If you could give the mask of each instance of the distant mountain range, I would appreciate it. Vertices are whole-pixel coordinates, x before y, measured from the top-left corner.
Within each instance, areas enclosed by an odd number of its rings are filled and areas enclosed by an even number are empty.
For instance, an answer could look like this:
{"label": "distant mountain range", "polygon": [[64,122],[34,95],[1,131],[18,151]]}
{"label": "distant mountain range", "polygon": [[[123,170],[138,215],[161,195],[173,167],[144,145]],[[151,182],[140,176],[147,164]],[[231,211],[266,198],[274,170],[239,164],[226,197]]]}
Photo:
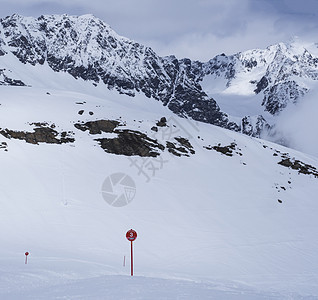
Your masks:
{"label": "distant mountain range", "polygon": [[[270,130],[275,123],[273,119],[291,103],[297,103],[318,81],[318,45],[307,46],[296,43],[274,45],[262,50],[256,49],[228,56],[224,54],[218,55],[207,62],[193,61],[187,58],[178,59],[174,56],[160,57],[150,48],[118,35],[111,27],[92,15],[75,16],[63,15],[49,15],[36,18],[13,15],[0,20],[0,56],[6,57],[10,53],[14,54],[23,65],[29,64],[33,66],[46,64],[56,72],[67,72],[75,78],[90,81],[95,85],[102,84],[123,94],[133,96],[137,93],[143,93],[148,97],[160,101],[177,115],[195,120],[212,124],[260,138],[264,130]],[[13,74],[9,63],[4,67],[0,66],[0,85],[30,85],[20,78],[20,73]],[[249,99],[250,106],[245,106],[243,114],[234,112],[243,105],[240,101],[231,99],[237,96],[241,99]],[[222,108],[222,100],[226,96],[228,105]]]}

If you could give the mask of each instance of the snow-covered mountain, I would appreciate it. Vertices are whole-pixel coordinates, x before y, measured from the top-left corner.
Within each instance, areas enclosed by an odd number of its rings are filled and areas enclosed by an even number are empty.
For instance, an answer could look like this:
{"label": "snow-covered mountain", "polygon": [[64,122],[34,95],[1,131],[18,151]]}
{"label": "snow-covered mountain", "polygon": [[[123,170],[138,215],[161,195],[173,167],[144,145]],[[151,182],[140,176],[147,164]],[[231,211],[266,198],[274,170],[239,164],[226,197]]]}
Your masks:
{"label": "snow-covered mountain", "polygon": [[[23,64],[40,65],[47,64],[56,72],[67,72],[76,78],[81,78],[96,84],[104,84],[110,89],[115,89],[121,93],[133,96],[137,93],[142,93],[151,98],[159,100],[176,114],[259,137],[264,130],[275,124],[272,117],[277,115],[291,103],[296,103],[311,89],[317,87],[318,67],[317,46],[300,44],[296,42],[271,46],[264,50],[253,50],[229,56],[222,54],[205,63],[183,59],[178,59],[174,56],[160,57],[150,48],[120,36],[105,23],[91,15],[77,17],[65,15],[42,16],[36,19],[14,15],[0,20],[0,55],[5,56],[12,52]],[[20,79],[18,74],[12,78],[10,66],[6,69],[1,68],[1,84],[19,85],[30,84]],[[228,100],[230,96],[241,97],[242,101]],[[241,111],[236,110],[241,107]]]}
{"label": "snow-covered mountain", "polygon": [[[226,299],[314,299],[318,297],[317,229],[318,158],[268,141],[241,134],[242,128],[250,135],[258,135],[272,115],[274,119],[287,102],[281,102],[275,112],[267,108],[267,101],[274,103],[274,97],[266,100],[278,76],[270,76],[279,47],[289,58],[294,69],[300,62],[301,46],[283,44],[232,56],[221,55],[204,64],[170,57],[160,58],[151,49],[116,35],[110,27],[94,17],[46,16],[35,19],[15,15],[1,20],[0,93],[0,159],[2,170],[0,174],[0,206],[1,244],[0,299],[128,299]],[[314,62],[292,77],[298,87],[315,88],[314,72],[316,67]],[[124,235],[129,228],[137,230],[138,236],[134,243],[135,259],[135,278],[128,277],[130,246]],[[27,250],[30,254],[26,265],[24,254]]]}
{"label": "snow-covered mountain", "polygon": [[[236,122],[241,125],[241,131],[246,134],[258,137],[265,133],[263,129],[270,130],[272,134],[276,130],[275,126],[280,117],[281,113],[287,108],[291,108],[297,104],[301,104],[306,94],[310,92],[317,95],[318,87],[317,81],[318,75],[318,47],[314,44],[302,44],[296,40],[288,44],[282,43],[268,47],[264,50],[252,50],[230,56],[221,55],[214,58],[204,65],[203,69],[202,82],[203,90],[209,95],[216,99],[222,110],[235,117],[239,118]],[[285,142],[289,143],[286,138]]]}
{"label": "snow-covered mountain", "polygon": [[[80,78],[91,81],[95,84],[104,84],[110,89],[115,89],[121,93],[133,96],[137,92],[141,92],[147,96],[161,101],[177,114],[191,117],[196,120],[204,121],[226,127],[236,126],[229,123],[225,114],[219,111],[219,107],[213,99],[208,97],[197,82],[197,78],[192,73],[190,60],[178,60],[174,57],[161,58],[150,48],[118,35],[106,24],[91,15],[87,15],[79,17],[64,16],[42,16],[37,19],[14,15],[1,20],[1,55],[11,52],[24,64],[39,65],[47,64],[55,71],[67,72],[76,78]],[[4,83],[11,84],[12,79],[7,74],[8,70],[4,70],[2,74]]]}
{"label": "snow-covered mountain", "polygon": [[[228,89],[228,93],[247,95],[254,93],[258,94],[262,92],[262,106],[264,106],[265,110],[274,115],[279,113],[290,103],[294,103],[306,93],[310,88],[310,82],[315,82],[318,78],[318,57],[309,52],[304,45],[294,42],[290,44],[281,43],[270,47],[264,50],[252,50],[230,56],[218,56],[204,65],[204,70],[203,77],[210,74],[216,77],[221,77],[226,80],[225,84]],[[313,52],[318,53],[317,45]]]}

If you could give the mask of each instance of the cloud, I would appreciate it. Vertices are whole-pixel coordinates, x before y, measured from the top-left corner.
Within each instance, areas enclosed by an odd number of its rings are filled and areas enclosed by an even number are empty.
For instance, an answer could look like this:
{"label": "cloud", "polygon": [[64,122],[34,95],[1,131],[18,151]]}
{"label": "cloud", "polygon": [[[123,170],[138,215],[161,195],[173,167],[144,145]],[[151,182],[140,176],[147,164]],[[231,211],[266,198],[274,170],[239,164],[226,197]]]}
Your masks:
{"label": "cloud", "polygon": [[269,0],[262,0],[254,1],[248,0],[236,1],[232,0],[224,1],[203,0],[199,1],[182,1],[182,5],[179,1],[153,1],[149,0],[143,10],[142,15],[135,13],[140,17],[140,21],[133,19],[134,11],[132,9],[132,16],[128,16],[124,23],[118,24],[115,19],[111,24],[119,33],[139,41],[150,46],[161,55],[175,54],[178,58],[187,57],[200,60],[207,60],[220,53],[233,54],[237,52],[255,48],[263,48],[279,42],[285,42],[297,35],[314,41],[318,27],[318,18],[311,12],[316,11],[313,7],[318,2],[310,0],[304,0],[303,4],[308,3],[309,7],[298,10],[299,5],[297,1]]}
{"label": "cloud", "polygon": [[1,18],[15,14],[19,14],[25,16],[30,16],[37,17],[43,14],[64,14],[66,13],[74,15],[80,15],[86,13],[86,9],[79,4],[75,4],[64,1],[51,1],[25,0],[27,1],[19,0],[2,0],[1,13]]}
{"label": "cloud", "polygon": [[263,48],[271,44],[288,40],[295,35],[314,40],[318,29],[317,0],[255,0],[195,0],[137,0],[133,1],[129,0],[74,0],[70,1],[60,0],[49,1],[41,0],[2,0],[1,13],[4,16],[16,13],[36,17],[42,14],[81,14],[92,13],[110,25],[119,34],[135,40],[153,48],[162,55],[176,54],[177,57],[188,57],[194,59],[207,60],[218,54],[223,52],[231,54],[236,52],[254,48]]}
{"label": "cloud", "polygon": [[299,101],[296,105],[289,105],[278,118],[276,128],[277,130],[276,139],[284,135],[284,139],[287,143],[287,146],[318,157],[318,124],[317,120],[318,108],[318,95],[312,92]]}
{"label": "cloud", "polygon": [[256,20],[251,20],[250,22],[241,27],[241,29],[230,35],[222,35],[211,32],[199,33],[201,32],[187,33],[168,41],[160,40],[144,40],[143,43],[146,43],[151,46],[162,56],[167,55],[174,54],[179,58],[187,57],[193,59],[204,61],[207,61],[217,55],[223,53],[230,55],[234,54],[238,52],[245,51],[254,48],[265,48],[270,45],[284,41],[290,40],[293,36],[286,35],[275,31],[274,24],[270,20],[259,22]]}

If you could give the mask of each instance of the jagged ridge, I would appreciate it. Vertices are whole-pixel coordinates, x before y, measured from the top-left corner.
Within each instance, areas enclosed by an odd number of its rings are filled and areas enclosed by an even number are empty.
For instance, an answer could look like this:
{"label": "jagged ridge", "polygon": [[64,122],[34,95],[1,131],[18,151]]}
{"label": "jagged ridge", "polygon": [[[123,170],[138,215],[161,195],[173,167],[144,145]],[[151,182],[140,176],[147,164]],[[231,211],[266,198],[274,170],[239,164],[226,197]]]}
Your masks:
{"label": "jagged ridge", "polygon": [[122,93],[132,96],[137,92],[142,92],[147,96],[161,101],[175,113],[182,116],[232,129],[238,129],[236,124],[229,122],[226,114],[220,111],[219,107],[213,98],[209,98],[203,90],[192,72],[191,61],[187,59],[178,60],[173,56],[163,58],[158,56],[152,49],[118,35],[106,24],[100,20],[90,15],[77,17],[65,15],[59,16],[42,16],[36,19],[14,15],[1,20],[1,34],[0,47],[2,56],[10,50],[24,64],[28,63],[34,65],[47,63],[53,70],[58,72],[62,71],[70,73],[74,77],[92,81],[96,83],[103,82],[110,89],[114,88]]}
{"label": "jagged ridge", "polygon": [[[224,54],[217,56],[205,63],[183,59],[179,60],[174,56],[160,57],[150,48],[120,36],[108,25],[91,15],[78,16],[56,15],[41,16],[37,18],[30,18],[15,15],[0,20],[0,57],[12,52],[22,63],[34,65],[47,63],[55,72],[67,72],[76,78],[92,81],[96,84],[104,84],[110,89],[132,96],[137,92],[144,93],[147,97],[159,100],[175,113],[181,116],[235,130],[254,136],[260,136],[263,130],[271,127],[262,115],[250,115],[243,117],[239,124],[229,121],[228,115],[221,111],[212,94],[208,96],[200,84],[208,75],[211,81],[218,78],[224,78],[226,83],[225,89],[229,87],[243,74],[250,74],[249,80],[241,83],[254,94],[262,94],[264,110],[276,116],[290,103],[295,103],[310,90],[307,80],[318,80],[318,59],[304,47],[281,43],[262,50],[252,50],[228,56]],[[6,69],[0,69],[0,84],[13,85],[27,85],[17,78],[11,78]]]}

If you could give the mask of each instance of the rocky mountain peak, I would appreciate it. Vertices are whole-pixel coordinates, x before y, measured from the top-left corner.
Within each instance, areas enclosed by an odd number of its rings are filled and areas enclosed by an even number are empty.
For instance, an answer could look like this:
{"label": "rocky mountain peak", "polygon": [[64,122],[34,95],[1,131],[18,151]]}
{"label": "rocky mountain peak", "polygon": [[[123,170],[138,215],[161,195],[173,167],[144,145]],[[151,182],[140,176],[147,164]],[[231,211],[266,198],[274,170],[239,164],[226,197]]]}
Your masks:
{"label": "rocky mountain peak", "polygon": [[132,96],[137,92],[143,93],[147,96],[161,101],[174,112],[181,116],[194,118],[195,120],[202,121],[226,127],[234,127],[228,120],[226,114],[221,112],[214,99],[208,97],[202,89],[192,71],[192,62],[186,59],[178,60],[174,57],[161,58],[152,49],[118,35],[105,23],[91,15],[86,15],[78,17],[63,15],[42,16],[36,19],[14,15],[1,20],[0,28],[2,39],[1,47],[4,53],[12,52],[22,63],[34,65],[47,63],[55,72],[67,72],[74,77],[92,81],[96,84],[103,83],[110,89],[115,89],[119,92]]}
{"label": "rocky mountain peak", "polygon": [[[118,35],[110,26],[92,15],[75,16],[63,15],[43,15],[37,18],[14,15],[0,19],[0,57],[11,53],[23,63],[35,66],[47,64],[53,71],[70,73],[75,79],[90,81],[95,85],[102,84],[121,93],[133,96],[137,93],[142,93],[149,97],[160,101],[176,114],[249,134],[258,137],[263,130],[270,127],[264,117],[257,112],[242,117],[240,122],[233,122],[226,112],[222,112],[218,104],[218,94],[212,94],[203,88],[202,83],[208,80],[211,87],[220,78],[224,80],[224,93],[233,86],[251,96],[262,97],[263,111],[275,116],[291,103],[297,103],[310,89],[308,82],[318,80],[318,59],[316,55],[297,42],[273,45],[263,49],[255,49],[228,56],[224,54],[219,55],[206,62],[193,61],[189,59],[178,59],[174,56],[160,57],[150,48]],[[0,84],[15,85],[29,85],[20,78],[12,78],[9,69],[0,67]],[[252,121],[248,124],[248,120],[261,120],[260,122]]]}

